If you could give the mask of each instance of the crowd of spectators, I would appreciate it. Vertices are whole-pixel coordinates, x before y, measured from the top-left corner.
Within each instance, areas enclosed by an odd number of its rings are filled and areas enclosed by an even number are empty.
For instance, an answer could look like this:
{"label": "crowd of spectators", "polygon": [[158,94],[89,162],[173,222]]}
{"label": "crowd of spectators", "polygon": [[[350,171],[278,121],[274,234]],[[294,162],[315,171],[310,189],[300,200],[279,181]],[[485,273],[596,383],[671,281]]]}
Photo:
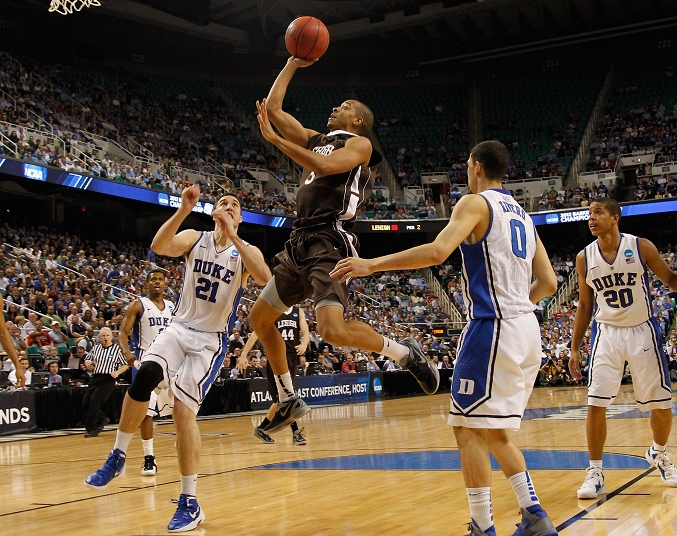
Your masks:
{"label": "crowd of spectators", "polygon": [[590,187],[586,182],[582,186],[578,185],[566,188],[561,186],[559,190],[553,187],[548,191],[544,191],[538,202],[538,211],[553,210],[567,208],[586,207],[590,205],[595,199],[603,197],[614,197],[616,187],[613,179],[609,179],[607,184],[600,180],[599,184],[592,182]]}
{"label": "crowd of spectators", "polygon": [[[2,56],[0,60],[0,131],[12,144],[0,143],[0,154],[10,154],[28,161],[55,166],[74,173],[82,173],[130,184],[178,194],[189,183],[191,171],[199,172],[204,198],[212,200],[224,191],[240,188],[244,179],[252,179],[245,167],[254,166],[270,170],[283,181],[288,178],[289,169],[277,159],[235,114],[216,98],[183,94],[168,94],[159,100],[139,89],[131,82],[116,86],[104,83],[90,72],[61,65],[31,64],[28,69]],[[294,203],[283,196],[257,191],[249,198],[248,208],[270,213],[294,215]],[[109,156],[89,134],[105,137],[126,150],[130,157]],[[53,135],[61,140],[55,144]],[[34,71],[39,77],[30,76]]]}

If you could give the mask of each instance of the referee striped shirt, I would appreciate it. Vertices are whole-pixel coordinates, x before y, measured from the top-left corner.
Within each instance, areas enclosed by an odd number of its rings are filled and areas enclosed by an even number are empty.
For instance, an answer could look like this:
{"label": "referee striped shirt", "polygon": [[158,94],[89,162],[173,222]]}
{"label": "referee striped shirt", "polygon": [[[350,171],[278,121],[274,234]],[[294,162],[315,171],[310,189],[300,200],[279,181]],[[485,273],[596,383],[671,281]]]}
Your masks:
{"label": "referee striped shirt", "polygon": [[121,348],[117,342],[113,341],[108,347],[104,347],[100,342],[95,344],[86,358],[95,363],[94,374],[110,374],[116,371],[122,365],[126,365],[127,363]]}

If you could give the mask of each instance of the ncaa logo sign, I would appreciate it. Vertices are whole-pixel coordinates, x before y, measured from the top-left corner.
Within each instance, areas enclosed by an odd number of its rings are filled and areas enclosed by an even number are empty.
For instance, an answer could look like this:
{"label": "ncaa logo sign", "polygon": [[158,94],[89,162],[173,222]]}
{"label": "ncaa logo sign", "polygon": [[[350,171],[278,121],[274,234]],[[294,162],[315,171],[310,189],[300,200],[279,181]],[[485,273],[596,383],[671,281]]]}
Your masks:
{"label": "ncaa logo sign", "polygon": [[168,195],[163,193],[159,193],[158,196],[158,203],[163,206],[168,206],[169,204],[169,199]]}
{"label": "ncaa logo sign", "polygon": [[628,249],[624,251],[624,254],[626,258],[631,258],[633,255],[633,251],[630,249]]}
{"label": "ncaa logo sign", "polygon": [[559,223],[559,215],[557,214],[549,214],[547,215],[546,216],[546,224],[554,224]]}
{"label": "ncaa logo sign", "polygon": [[381,382],[379,378],[374,378],[373,384],[373,388],[375,395],[379,396],[382,395],[383,388]]}

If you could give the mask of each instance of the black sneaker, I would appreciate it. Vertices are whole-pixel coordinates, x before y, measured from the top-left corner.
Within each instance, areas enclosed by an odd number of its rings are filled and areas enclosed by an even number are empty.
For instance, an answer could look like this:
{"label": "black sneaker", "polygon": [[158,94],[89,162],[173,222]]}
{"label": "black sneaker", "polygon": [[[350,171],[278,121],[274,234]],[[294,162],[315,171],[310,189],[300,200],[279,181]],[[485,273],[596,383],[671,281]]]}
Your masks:
{"label": "black sneaker", "polygon": [[274,439],[264,432],[262,428],[258,427],[256,427],[253,432],[253,435],[258,438],[264,443],[271,444],[275,443]]}
{"label": "black sneaker", "polygon": [[302,434],[304,428],[299,429],[294,432],[293,433],[293,444],[296,446],[301,446],[306,445],[307,442],[305,438]]}
{"label": "black sneaker", "polygon": [[99,435],[100,431],[98,430],[93,430],[91,431],[86,431],[86,433],[84,435],[85,438],[97,437]]}
{"label": "black sneaker", "polygon": [[144,456],[144,461],[141,473],[142,476],[155,476],[157,473],[157,466],[155,460],[155,456],[151,455]]}
{"label": "black sneaker", "polygon": [[311,410],[311,409],[301,398],[298,394],[294,394],[287,401],[278,403],[278,408],[270,422],[263,430],[268,434],[276,432],[294,421],[299,419]]}
{"label": "black sneaker", "polygon": [[398,342],[410,348],[409,357],[401,365],[411,373],[416,379],[426,394],[433,394],[437,391],[440,382],[439,371],[432,361],[426,358],[417,342],[414,338],[410,337]]}
{"label": "black sneaker", "polygon": [[99,433],[103,431],[106,425],[107,425],[110,423],[110,419],[108,417],[104,417],[104,419],[98,427],[97,431]]}

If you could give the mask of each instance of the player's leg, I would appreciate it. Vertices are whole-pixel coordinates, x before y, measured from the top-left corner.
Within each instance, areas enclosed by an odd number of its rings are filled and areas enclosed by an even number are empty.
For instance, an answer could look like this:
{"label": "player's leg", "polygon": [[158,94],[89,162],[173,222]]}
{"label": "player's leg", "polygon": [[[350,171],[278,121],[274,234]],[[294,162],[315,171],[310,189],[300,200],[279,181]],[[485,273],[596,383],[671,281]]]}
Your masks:
{"label": "player's leg", "polygon": [[489,429],[487,433],[488,446],[490,451],[496,459],[509,482],[517,498],[522,516],[522,521],[518,526],[518,530],[515,534],[519,536],[526,536],[536,534],[544,536],[553,536],[557,534],[551,521],[541,506],[525,462],[523,454],[503,429]]}
{"label": "player's leg", "polygon": [[453,430],[458,446],[461,462],[461,466],[472,520],[469,529],[472,535],[478,535],[495,536],[495,531],[492,512],[490,487],[492,474],[490,460],[488,452],[487,429],[471,428],[460,426],[454,426]]}
{"label": "player's leg", "polygon": [[157,401],[157,395],[152,391],[145,417],[141,423],[140,428],[142,442],[142,446],[144,454],[144,460],[141,472],[142,476],[154,476],[158,473],[154,455],[153,436],[153,417],[156,413]]}
{"label": "player's leg", "polygon": [[191,530],[204,520],[205,516],[196,499],[196,488],[201,452],[201,440],[200,431],[196,421],[196,407],[190,407],[177,398],[175,402],[173,413],[176,427],[178,460],[180,473],[180,495],[176,511],[168,526],[169,532],[179,532]]}
{"label": "player's leg", "polygon": [[625,349],[619,346],[623,340],[627,340],[627,334],[621,331],[625,329],[593,322],[591,341],[590,370],[588,384],[588,412],[586,420],[586,434],[588,446],[589,462],[586,478],[577,492],[578,499],[593,499],[606,492],[603,470],[603,451],[607,436],[606,415],[606,409],[617,394],[620,387],[625,361]]}
{"label": "player's leg", "polygon": [[365,322],[359,321],[344,321],[344,307],[337,295],[329,295],[325,298],[316,300],[316,319],[318,332],[323,339],[332,345],[341,346],[355,346],[371,352],[376,352],[394,358],[404,368],[410,371],[427,394],[435,393],[439,385],[439,372],[437,368],[424,354],[417,341],[411,337],[397,342],[381,335]]}
{"label": "player's leg", "polygon": [[653,435],[653,443],[646,453],[646,458],[649,463],[658,468],[663,481],[671,487],[677,487],[677,471],[667,450],[667,444],[671,430],[672,420],[672,410],[665,408],[654,408],[651,412],[651,427]]}
{"label": "player's leg", "polygon": [[[277,410],[278,406],[277,402],[273,402],[269,408],[265,418],[263,420],[253,431],[253,435],[258,438],[264,443],[269,444],[274,444],[274,439],[267,434],[264,430],[270,423],[275,414]],[[274,397],[278,396],[275,393]],[[272,396],[273,391],[271,391]]]}

